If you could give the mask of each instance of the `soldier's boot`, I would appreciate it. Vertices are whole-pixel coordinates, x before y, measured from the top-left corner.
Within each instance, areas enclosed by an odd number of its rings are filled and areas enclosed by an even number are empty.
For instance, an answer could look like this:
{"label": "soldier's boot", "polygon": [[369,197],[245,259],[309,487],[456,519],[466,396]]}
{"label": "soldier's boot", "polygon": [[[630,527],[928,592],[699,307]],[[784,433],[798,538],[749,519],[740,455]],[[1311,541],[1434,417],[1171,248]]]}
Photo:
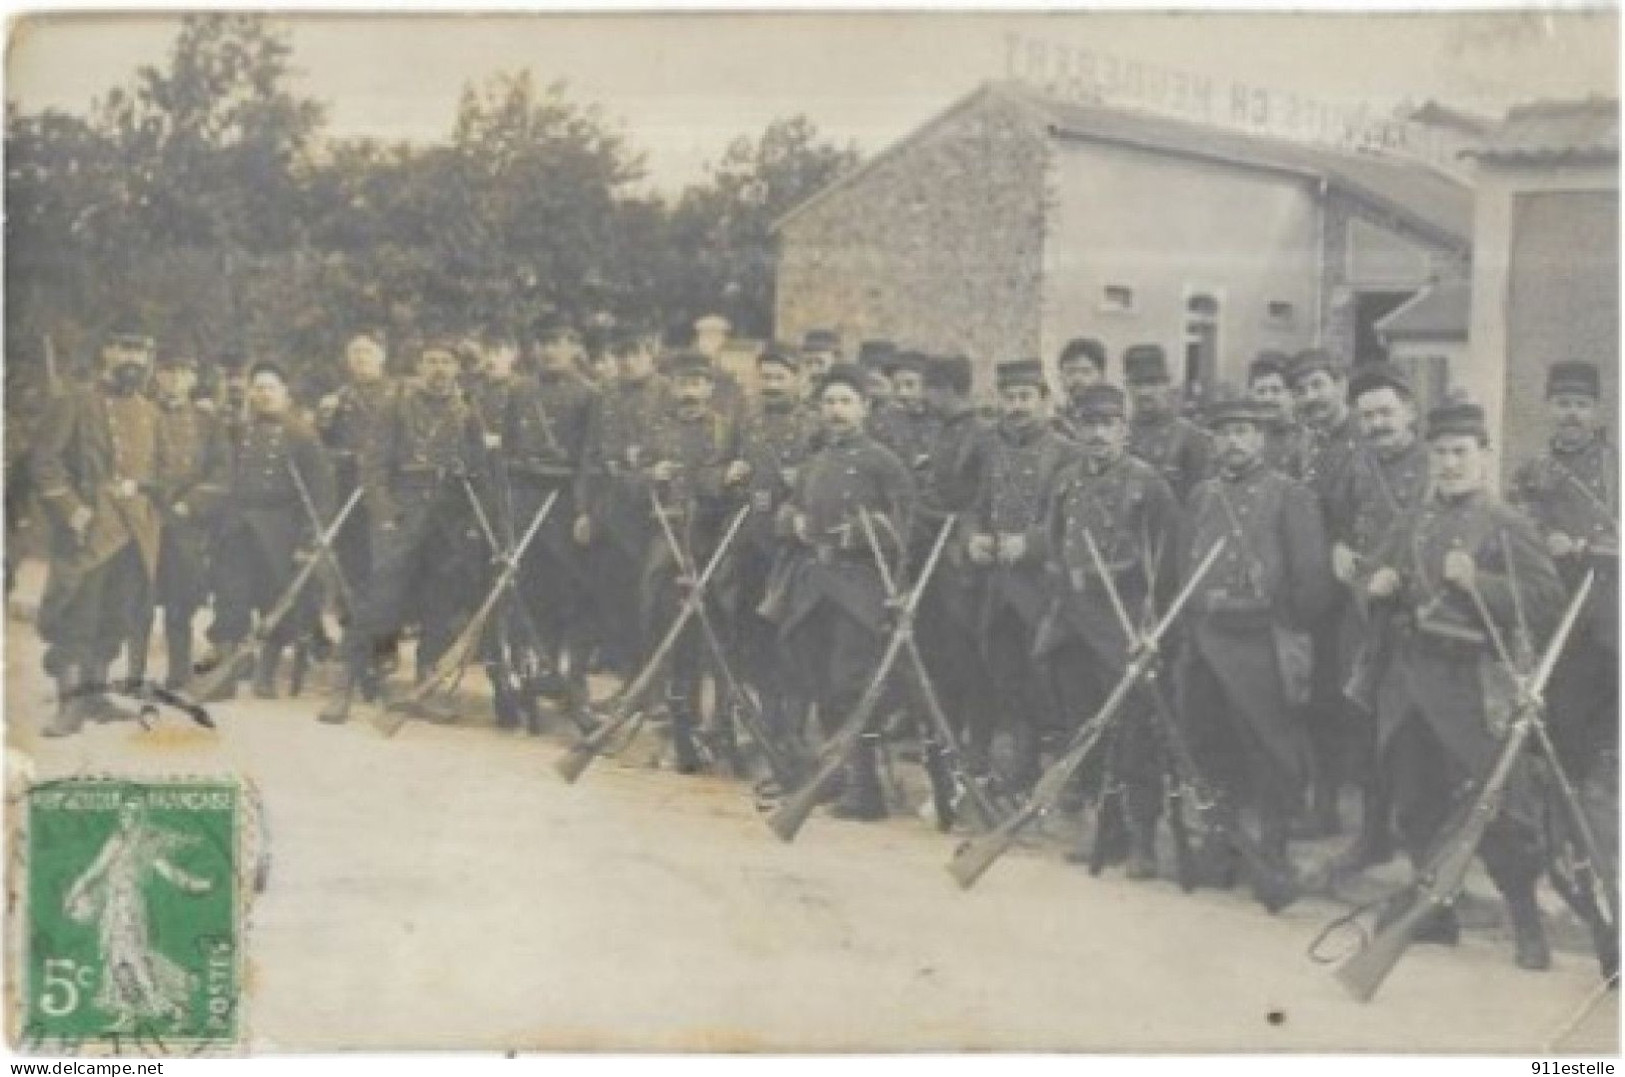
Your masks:
{"label": "soldier's boot", "polygon": [[748,769],[738,746],[731,706],[719,709],[713,727],[709,730],[705,739],[713,759],[720,765],[729,777],[737,779],[747,777]]}
{"label": "soldier's boot", "polygon": [[1156,826],[1155,821],[1131,821],[1129,828],[1131,841],[1129,855],[1125,873],[1128,878],[1134,880],[1148,880],[1158,878],[1158,865],[1155,846]]}
{"label": "soldier's boot", "polygon": [[84,715],[92,721],[106,723],[135,720],[137,713],[116,703],[110,693],[114,686],[109,675],[109,664],[102,664],[86,667],[83,699],[81,705]]}
{"label": "soldier's boot", "polygon": [[885,819],[888,814],[879,773],[879,734],[866,733],[861,736],[848,768],[848,781],[844,793],[831,809],[833,817],[855,821],[877,821]]}
{"label": "soldier's boot", "polygon": [[1235,886],[1239,872],[1238,865],[1239,855],[1231,842],[1220,834],[1210,830],[1204,838],[1196,856],[1196,869],[1197,885],[1215,889],[1230,889]]}
{"label": "soldier's boot", "polygon": [[267,643],[262,646],[256,662],[251,692],[258,699],[277,699],[276,677],[280,664],[283,647],[275,643]]}
{"label": "soldier's boot", "polygon": [[349,720],[354,698],[361,679],[352,661],[341,662],[337,683],[332,694],[318,713],[318,720],[328,724],[343,724]]}
{"label": "soldier's boot", "polygon": [[506,731],[517,730],[519,723],[519,708],[516,695],[506,675],[504,666],[499,662],[490,662],[485,664],[485,669],[492,691],[493,709],[497,728]]}
{"label": "soldier's boot", "polygon": [[190,624],[183,625],[166,625],[166,674],[163,684],[168,691],[178,691],[185,685],[192,675],[192,636]]}
{"label": "soldier's boot", "polygon": [[291,699],[301,695],[307,678],[311,659],[312,644],[306,639],[294,645],[290,670],[288,694]]}
{"label": "soldier's boot", "polygon": [[78,733],[84,725],[84,702],[80,695],[80,679],[77,667],[67,666],[56,676],[57,706],[51,717],[42,728],[41,733],[47,737],[63,737]]}
{"label": "soldier's boot", "polygon": [[673,766],[677,773],[687,775],[698,773],[704,769],[704,759],[695,740],[693,714],[687,709],[687,700],[673,701],[670,716],[670,726],[674,759]]}
{"label": "soldier's boot", "polygon": [[1260,847],[1266,862],[1271,866],[1268,872],[1254,871],[1251,878],[1253,896],[1270,912],[1274,913],[1296,901],[1301,895],[1301,887],[1289,854],[1288,838],[1289,826],[1284,818],[1267,813],[1260,821]]}
{"label": "soldier's boot", "polygon": [[1386,801],[1375,801],[1369,787],[1364,795],[1360,830],[1353,841],[1331,861],[1331,869],[1338,874],[1349,874],[1390,861],[1396,853]]}
{"label": "soldier's boot", "polygon": [[1534,888],[1531,884],[1505,896],[1512,926],[1514,942],[1514,963],[1519,968],[1536,971],[1549,969],[1551,962],[1551,954],[1539,908],[1535,898]]}

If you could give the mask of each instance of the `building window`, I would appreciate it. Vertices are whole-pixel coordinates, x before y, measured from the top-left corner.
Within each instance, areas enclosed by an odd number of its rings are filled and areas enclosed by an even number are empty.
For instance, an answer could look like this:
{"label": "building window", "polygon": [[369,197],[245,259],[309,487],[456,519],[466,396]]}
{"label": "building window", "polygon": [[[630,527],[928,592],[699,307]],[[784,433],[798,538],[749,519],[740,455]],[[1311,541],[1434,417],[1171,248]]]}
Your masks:
{"label": "building window", "polygon": [[1206,293],[1194,293],[1187,296],[1186,307],[1184,371],[1185,380],[1188,386],[1201,386],[1204,390],[1213,384],[1218,374],[1220,323],[1220,302],[1216,296]]}
{"label": "building window", "polygon": [[1275,329],[1292,329],[1296,324],[1296,312],[1295,305],[1289,301],[1279,300],[1272,300],[1267,303],[1266,314],[1266,320],[1269,327]]}
{"label": "building window", "polygon": [[1105,286],[1101,303],[1101,311],[1109,313],[1131,313],[1134,308],[1134,292],[1132,288],[1126,285],[1117,284]]}

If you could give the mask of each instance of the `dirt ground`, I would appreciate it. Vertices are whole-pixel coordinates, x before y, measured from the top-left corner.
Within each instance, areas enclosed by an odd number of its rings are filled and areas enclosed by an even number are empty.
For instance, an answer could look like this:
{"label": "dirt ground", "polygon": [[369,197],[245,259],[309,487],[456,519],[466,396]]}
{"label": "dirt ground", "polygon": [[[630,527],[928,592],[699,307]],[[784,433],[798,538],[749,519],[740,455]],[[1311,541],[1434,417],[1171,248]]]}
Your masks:
{"label": "dirt ground", "polygon": [[1304,948],[1339,907],[1309,899],[1271,918],[1239,891],[1182,893],[1172,883],[1089,877],[1047,845],[1013,851],[970,892],[960,892],[943,869],[955,842],[913,816],[865,826],[815,816],[792,846],[772,836],[743,784],[649,769],[635,753],[596,765],[572,788],[550,768],[568,736],[503,735],[487,725],[412,725],[388,742],[365,720],[334,728],[315,722],[316,698],[217,704],[215,733],[168,713],[150,732],[131,724],[93,726],[67,740],[43,741],[35,732],[52,705],[31,626],[14,619],[7,624],[6,690],[9,778],[103,772],[149,774],[235,771],[253,779],[265,799],[271,845],[269,886],[251,909],[249,1019],[256,1051],[405,1048],[706,1050],[1345,1051],[1617,1053],[1618,996],[1609,994],[1570,1034],[1562,1035],[1595,987],[1595,962],[1582,952],[1561,951],[1551,972],[1526,973],[1511,966],[1509,942],[1493,931],[1470,931],[1459,948],[1414,947],[1373,1003],[1354,1002]]}

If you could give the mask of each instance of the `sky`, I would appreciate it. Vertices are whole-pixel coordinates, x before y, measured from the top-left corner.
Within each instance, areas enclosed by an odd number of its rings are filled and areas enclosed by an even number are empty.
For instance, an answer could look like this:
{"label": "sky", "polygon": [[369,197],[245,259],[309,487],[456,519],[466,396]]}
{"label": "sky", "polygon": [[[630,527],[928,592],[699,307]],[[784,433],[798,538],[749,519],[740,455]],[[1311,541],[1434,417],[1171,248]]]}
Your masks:
{"label": "sky", "polygon": [[[540,82],[564,80],[577,101],[598,103],[646,155],[651,188],[672,193],[704,178],[705,168],[739,134],[757,134],[776,118],[805,113],[827,137],[871,153],[897,140],[983,81],[1010,75],[1012,39],[1111,55],[1171,70],[1307,95],[1324,102],[1388,107],[1400,100],[1437,99],[1492,116],[1531,98],[1618,95],[1618,26],[1615,14],[1555,13],[1548,7],[1537,13],[1335,14],[862,14],[332,15],[293,15],[273,20],[292,35],[299,90],[328,104],[331,136],[436,141],[448,136],[461,90],[498,72],[529,68]],[[31,111],[49,106],[82,113],[100,93],[129,80],[138,66],[164,60],[179,16],[40,16],[14,25],[6,66],[6,98]]]}

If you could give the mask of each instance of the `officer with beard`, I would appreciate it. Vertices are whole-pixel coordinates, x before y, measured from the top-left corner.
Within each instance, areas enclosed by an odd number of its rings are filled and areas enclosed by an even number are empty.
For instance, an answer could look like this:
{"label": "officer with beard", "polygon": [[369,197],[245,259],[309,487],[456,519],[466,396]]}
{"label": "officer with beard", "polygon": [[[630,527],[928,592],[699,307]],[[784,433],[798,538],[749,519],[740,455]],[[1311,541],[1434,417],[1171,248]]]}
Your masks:
{"label": "officer with beard", "polygon": [[1547,375],[1546,400],[1552,434],[1546,451],[1519,467],[1509,498],[1532,516],[1568,588],[1575,588],[1590,568],[1598,572],[1587,609],[1570,638],[1547,690],[1552,733],[1566,769],[1579,782],[1592,773],[1613,781],[1618,749],[1618,523],[1620,516],[1618,455],[1605,426],[1598,366],[1585,361],[1565,361],[1553,364]]}
{"label": "officer with beard", "polygon": [[1015,739],[1015,784],[1023,789],[1038,778],[1043,733],[1057,724],[1058,716],[1048,671],[1034,662],[1038,629],[1051,605],[1052,583],[1044,570],[1049,556],[1045,511],[1058,474],[1076,458],[1077,446],[1054,431],[1049,421],[1049,390],[1040,359],[1001,362],[996,369],[1001,414],[994,433],[987,439],[978,496],[969,518],[968,560],[982,568],[986,587],[981,636],[997,692],[1005,707]]}
{"label": "officer with beard", "polygon": [[155,500],[165,466],[162,426],[156,406],[142,393],[150,373],[154,347],[152,340],[125,332],[108,337],[101,351],[99,376],[91,385],[70,387],[49,401],[33,460],[35,479],[52,526],[50,567],[37,625],[46,643],[45,670],[57,680],[58,708],[43,731],[47,737],[77,733],[86,719],[115,720],[129,716],[105,695],[110,666],[122,646],[136,639],[153,614],[153,587],[160,553],[161,519]]}
{"label": "officer with beard", "polygon": [[[1301,629],[1325,616],[1334,587],[1324,529],[1315,496],[1304,486],[1267,466],[1263,460],[1264,428],[1270,416],[1245,393],[1219,391],[1208,406],[1208,420],[1217,440],[1219,472],[1193,489],[1177,549],[1181,579],[1186,579],[1221,538],[1227,544],[1189,603],[1176,677],[1182,717],[1192,733],[1193,749],[1223,796],[1236,810],[1250,802],[1256,808],[1260,847],[1287,871],[1288,821],[1307,770],[1299,685],[1307,678],[1305,648],[1296,642]],[[1234,866],[1232,849],[1208,847],[1203,856],[1213,883],[1227,883]],[[1268,905],[1267,879],[1254,879],[1255,894]]]}
{"label": "officer with beard", "polygon": [[[1413,865],[1420,869],[1433,851],[1461,797],[1468,796],[1498,756],[1502,738],[1517,706],[1516,690],[1500,665],[1492,634],[1515,642],[1526,624],[1533,639],[1545,641],[1558,620],[1563,600],[1563,584],[1535,526],[1489,493],[1491,462],[1484,411],[1473,402],[1453,401],[1430,411],[1427,427],[1432,493],[1375,554],[1357,580],[1374,606],[1391,619],[1395,642],[1377,689],[1378,742],[1394,796],[1399,830]],[[1528,970],[1549,967],[1550,955],[1535,894],[1542,864],[1534,798],[1526,769],[1517,768],[1477,849],[1490,877],[1506,902],[1514,934],[1515,964]],[[1443,906],[1417,934],[1422,941],[1455,942],[1459,929],[1453,909]]]}
{"label": "officer with beard", "polygon": [[1125,380],[1132,405],[1129,432],[1129,451],[1157,469],[1169,483],[1175,494],[1183,502],[1193,487],[1212,472],[1213,444],[1208,434],[1180,414],[1176,405],[1165,353],[1160,345],[1140,344],[1129,347],[1123,355]]}

